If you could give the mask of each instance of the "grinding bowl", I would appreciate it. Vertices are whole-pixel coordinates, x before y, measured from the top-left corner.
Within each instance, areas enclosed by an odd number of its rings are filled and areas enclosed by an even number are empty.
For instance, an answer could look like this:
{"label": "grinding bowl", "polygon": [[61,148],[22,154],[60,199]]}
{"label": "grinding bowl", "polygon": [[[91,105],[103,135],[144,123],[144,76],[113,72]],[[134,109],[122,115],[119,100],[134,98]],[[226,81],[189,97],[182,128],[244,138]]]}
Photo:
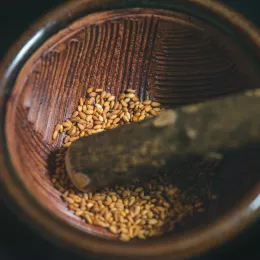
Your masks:
{"label": "grinding bowl", "polygon": [[196,102],[260,86],[260,34],[257,28],[236,12],[215,1],[206,0],[152,1],[81,0],[68,2],[45,16],[21,37],[10,50],[1,66],[0,76],[1,136],[0,150],[1,154],[1,181],[16,211],[25,216],[26,220],[49,239],[85,255],[95,255],[109,258],[150,259],[177,259],[200,255],[232,239],[256,221],[259,216],[260,196],[259,147],[252,147],[233,153],[225,162],[212,181],[218,199],[209,202],[204,213],[193,219],[179,231],[158,238],[124,243],[117,240],[105,230],[85,223],[68,210],[59,193],[52,185],[49,174],[52,169],[52,153],[62,145],[62,136],[52,142],[53,127],[71,115],[77,105],[79,98],[85,95],[87,87],[102,88],[116,95],[127,88],[136,89],[140,100],[148,98],[159,102],[165,107],[173,107]]}

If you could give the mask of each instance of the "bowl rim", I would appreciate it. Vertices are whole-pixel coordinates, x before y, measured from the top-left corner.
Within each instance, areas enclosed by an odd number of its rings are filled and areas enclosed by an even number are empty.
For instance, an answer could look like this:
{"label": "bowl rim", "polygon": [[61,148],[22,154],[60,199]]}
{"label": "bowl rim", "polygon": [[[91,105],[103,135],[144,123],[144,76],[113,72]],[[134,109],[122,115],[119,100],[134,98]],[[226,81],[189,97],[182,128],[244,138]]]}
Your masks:
{"label": "bowl rim", "polygon": [[[192,231],[177,238],[166,238],[159,241],[149,241],[149,243],[129,244],[106,240],[89,235],[66,223],[54,217],[35,201],[17,177],[16,173],[7,150],[4,127],[6,110],[6,102],[11,92],[12,88],[11,84],[16,78],[21,68],[31,55],[45,40],[68,24],[82,16],[92,12],[108,10],[112,8],[123,8],[122,4],[127,4],[127,7],[140,7],[141,2],[147,4],[147,7],[152,8],[155,1],[121,1],[121,3],[117,0],[81,0],[76,2],[70,1],[58,7],[46,15],[25,32],[10,50],[7,54],[2,63],[0,69],[0,118],[1,122],[0,127],[0,154],[1,172],[0,179],[8,196],[19,210],[25,214],[29,224],[40,231],[48,238],[56,242],[60,241],[64,244],[83,253],[90,253],[102,255],[113,256],[119,255],[132,257],[159,256],[163,255],[172,257],[183,258],[194,256],[220,245],[229,240],[242,231],[260,216],[260,183],[243,199],[239,205],[215,222],[209,225],[207,229],[203,228]],[[176,10],[180,9],[184,6],[193,5],[222,18],[243,33],[260,51],[260,32],[258,28],[242,16],[223,4],[212,0],[179,0],[170,7]],[[165,3],[164,9],[169,5],[167,0],[160,0],[162,6]]]}

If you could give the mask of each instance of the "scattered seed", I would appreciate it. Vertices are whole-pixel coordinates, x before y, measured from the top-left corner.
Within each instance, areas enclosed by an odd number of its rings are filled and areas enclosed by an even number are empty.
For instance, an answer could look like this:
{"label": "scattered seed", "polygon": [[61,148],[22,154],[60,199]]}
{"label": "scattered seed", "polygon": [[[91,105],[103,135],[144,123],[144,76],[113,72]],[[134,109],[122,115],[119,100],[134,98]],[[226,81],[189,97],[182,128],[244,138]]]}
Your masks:
{"label": "scattered seed", "polygon": [[133,89],[127,89],[127,92],[130,93],[135,93],[137,91]]}
{"label": "scattered seed", "polygon": [[115,96],[110,96],[107,100],[110,102],[115,100]]}
{"label": "scattered seed", "polygon": [[64,144],[63,147],[68,148],[71,144],[71,142],[68,142]]}
{"label": "scattered seed", "polygon": [[125,241],[126,242],[130,240],[130,236],[129,236],[125,234],[121,234],[120,239],[121,241]]}
{"label": "scattered seed", "polygon": [[58,135],[58,131],[56,129],[53,134],[52,139],[55,140],[56,139]]}
{"label": "scattered seed", "polygon": [[[56,168],[55,173],[51,176],[51,181],[56,188],[63,194],[62,197],[68,205],[68,208],[77,216],[85,220],[88,224],[95,225],[106,228],[111,232],[118,235],[122,241],[128,241],[133,238],[145,239],[151,236],[160,235],[166,231],[174,230],[175,223],[179,223],[189,215],[204,211],[203,204],[198,196],[189,196],[182,192],[175,186],[167,182],[164,174],[159,174],[148,183],[135,182],[126,186],[107,187],[101,191],[94,193],[81,193],[73,187],[66,172],[64,161],[65,152],[72,142],[83,136],[87,136],[133,122],[139,121],[159,114],[161,110],[160,103],[147,100],[141,102],[135,95],[135,90],[130,89],[116,97],[105,91],[100,88],[97,89],[87,88],[87,98],[80,98],[79,104],[69,120],[56,125],[52,136],[55,140],[60,132],[65,132],[64,144],[62,149],[57,155],[55,160]],[[208,194],[208,190],[204,194],[213,199],[216,198],[216,195]]]}
{"label": "scattered seed", "polygon": [[97,93],[95,92],[91,92],[90,94],[89,92],[89,97],[96,97],[97,95]]}
{"label": "scattered seed", "polygon": [[65,127],[70,127],[71,125],[72,124],[68,122],[64,122],[61,124]]}
{"label": "scattered seed", "polygon": [[159,107],[161,104],[157,102],[152,102],[151,105],[153,107]]}
{"label": "scattered seed", "polygon": [[116,227],[117,226],[110,226],[109,229],[111,232],[116,234],[117,232],[118,234],[118,231]]}

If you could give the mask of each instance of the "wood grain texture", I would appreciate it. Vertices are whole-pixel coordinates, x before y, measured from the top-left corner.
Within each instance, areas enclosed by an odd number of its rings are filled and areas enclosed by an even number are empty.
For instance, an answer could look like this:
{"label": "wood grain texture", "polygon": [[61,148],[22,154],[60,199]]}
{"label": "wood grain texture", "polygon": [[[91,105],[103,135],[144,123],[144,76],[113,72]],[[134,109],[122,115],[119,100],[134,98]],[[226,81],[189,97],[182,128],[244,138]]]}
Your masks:
{"label": "wood grain texture", "polygon": [[[8,104],[6,131],[7,142],[12,161],[22,181],[40,203],[57,216],[85,230],[101,235],[104,231],[100,229],[93,229],[82,222],[68,211],[61,200],[60,195],[51,184],[49,178],[52,162],[51,154],[61,145],[62,136],[53,142],[51,138],[55,125],[71,115],[77,104],[79,98],[85,95],[87,87],[103,88],[116,95],[127,88],[137,89],[138,96],[142,99],[151,98],[162,103],[166,107],[172,107],[188,103],[202,101],[209,98],[249,88],[255,88],[259,86],[260,80],[250,58],[239,47],[236,42],[207,24],[181,13],[151,9],[130,9],[92,14],[75,22],[46,41],[30,58],[20,72],[17,79]],[[239,181],[233,188],[232,200],[225,204],[225,195],[230,196],[224,180],[217,188],[226,192],[224,197],[220,195],[219,212],[224,213],[250,189],[259,180],[254,170],[248,177],[247,185],[241,190],[245,177],[244,172],[240,171],[236,177]],[[212,212],[217,216],[215,207],[210,211],[206,213],[204,219],[200,219],[200,223],[208,223],[214,220]],[[227,177],[233,176],[235,172],[231,172]],[[193,227],[199,223],[194,221]]]}

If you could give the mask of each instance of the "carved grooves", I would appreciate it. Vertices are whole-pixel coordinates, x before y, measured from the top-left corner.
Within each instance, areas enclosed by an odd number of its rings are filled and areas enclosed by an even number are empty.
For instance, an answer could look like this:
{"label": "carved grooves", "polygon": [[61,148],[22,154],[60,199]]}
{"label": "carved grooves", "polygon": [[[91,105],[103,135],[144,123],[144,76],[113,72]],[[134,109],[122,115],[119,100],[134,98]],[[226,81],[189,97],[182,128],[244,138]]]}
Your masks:
{"label": "carved grooves", "polygon": [[[26,92],[30,94],[31,103],[27,103],[28,97],[24,96],[24,104],[29,110],[28,115],[28,119],[34,126],[34,130],[39,134],[43,136],[43,140],[50,141],[54,124],[63,120],[70,115],[78,101],[79,97],[84,96],[86,87],[101,87],[115,94],[119,93],[125,89],[130,87],[138,90],[140,98],[144,98],[148,96],[147,87],[147,79],[152,51],[158,23],[158,18],[153,18],[153,16],[149,16],[139,19],[138,18],[120,19],[98,25],[91,25],[77,33],[69,40],[60,44],[53,50],[44,54],[38,61],[25,86]],[[55,145],[59,145],[61,139],[59,139]]]}
{"label": "carved grooves", "polygon": [[162,103],[166,106],[179,105],[187,103],[202,101],[208,98],[232,92],[245,87],[241,84],[240,77],[237,71],[237,67],[230,57],[229,51],[223,46],[207,35],[203,31],[195,30],[191,27],[180,26],[179,24],[173,24],[169,28],[164,21],[160,21],[158,30],[158,34],[155,46],[152,65],[151,69],[152,73],[151,81],[153,86],[152,93],[153,98]]}

